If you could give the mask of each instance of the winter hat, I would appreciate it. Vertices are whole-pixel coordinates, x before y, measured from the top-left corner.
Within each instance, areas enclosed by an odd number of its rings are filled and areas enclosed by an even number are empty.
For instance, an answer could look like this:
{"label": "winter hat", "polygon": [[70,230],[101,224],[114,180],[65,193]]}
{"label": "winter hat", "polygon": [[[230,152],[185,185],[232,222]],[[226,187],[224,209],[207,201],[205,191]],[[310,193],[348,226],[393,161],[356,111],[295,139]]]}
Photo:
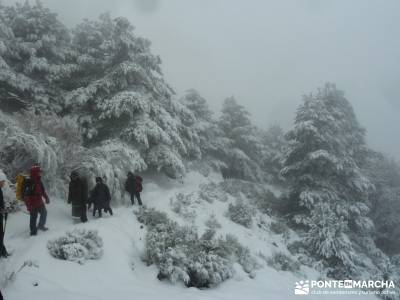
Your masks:
{"label": "winter hat", "polygon": [[30,178],[35,181],[40,179],[40,176],[41,170],[40,166],[36,165],[33,165],[30,170]]}
{"label": "winter hat", "polygon": [[72,171],[70,177],[79,177],[79,172],[77,170],[73,170],[75,171]]}
{"label": "winter hat", "polygon": [[2,181],[6,181],[7,179],[7,178],[3,171],[0,169],[0,183]]}

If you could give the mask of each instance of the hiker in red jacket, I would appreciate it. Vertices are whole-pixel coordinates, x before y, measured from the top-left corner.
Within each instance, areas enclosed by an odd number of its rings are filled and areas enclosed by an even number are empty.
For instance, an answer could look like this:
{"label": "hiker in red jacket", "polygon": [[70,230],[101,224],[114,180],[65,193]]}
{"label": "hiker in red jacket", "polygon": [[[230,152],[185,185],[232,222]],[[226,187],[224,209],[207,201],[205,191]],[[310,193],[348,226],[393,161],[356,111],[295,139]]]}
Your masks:
{"label": "hiker in red jacket", "polygon": [[[35,165],[30,168],[30,181],[28,187],[27,186],[28,191],[25,191],[27,208],[30,213],[30,232],[31,236],[37,235],[37,229],[44,231],[49,229],[45,227],[47,216],[47,211],[43,200],[44,198],[47,205],[49,202],[49,198],[46,193],[45,189],[41,180],[41,170],[39,166]],[[39,223],[37,226],[37,219],[39,213],[40,214]]]}
{"label": "hiker in red jacket", "polygon": [[132,172],[128,172],[127,179],[125,183],[125,190],[130,194],[131,200],[132,205],[134,205],[134,198],[136,197],[138,201],[139,205],[142,205],[140,194],[142,192],[143,186],[142,188],[142,183],[143,179],[139,176],[138,175],[134,175]]}

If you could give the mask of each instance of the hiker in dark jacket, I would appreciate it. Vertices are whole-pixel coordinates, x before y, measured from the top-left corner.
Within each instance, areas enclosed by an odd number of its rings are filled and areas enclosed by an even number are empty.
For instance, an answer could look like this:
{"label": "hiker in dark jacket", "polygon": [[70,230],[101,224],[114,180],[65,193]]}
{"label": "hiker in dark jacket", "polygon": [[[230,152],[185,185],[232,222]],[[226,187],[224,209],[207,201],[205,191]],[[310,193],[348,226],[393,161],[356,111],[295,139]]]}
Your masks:
{"label": "hiker in dark jacket", "polygon": [[5,182],[5,178],[1,175],[4,175],[0,173],[0,221],[0,258],[3,257],[7,257],[8,255],[8,253],[5,247],[4,242],[4,235],[3,220],[6,216],[7,212],[6,213],[4,199],[2,189],[4,186]]}
{"label": "hiker in dark jacket", "polygon": [[130,195],[132,205],[134,205],[134,198],[136,197],[140,206],[142,203],[140,194],[142,191],[142,180],[143,180],[140,176],[136,175],[131,172],[128,172],[127,179],[125,183],[125,189]]}
{"label": "hiker in dark jacket", "polygon": [[[46,192],[43,184],[41,180],[41,170],[39,166],[35,165],[30,168],[30,181],[29,194],[26,199],[27,208],[30,213],[30,232],[31,236],[37,235],[37,230],[47,231],[49,228],[45,227],[47,216],[47,212],[45,204],[43,200],[44,198],[47,205],[49,202],[49,198]],[[37,218],[40,213],[39,223],[37,225]]]}
{"label": "hiker in dark jacket", "polygon": [[71,180],[69,186],[68,200],[68,204],[72,204],[72,217],[79,217],[82,222],[87,222],[86,207],[88,200],[88,187],[86,178],[81,177],[78,171],[72,171],[70,177]]}
{"label": "hiker in dark jacket", "polygon": [[103,208],[105,212],[109,212],[112,216],[113,214],[112,210],[110,206],[111,196],[108,186],[104,183],[101,177],[96,177],[96,184],[92,191],[91,192],[90,198],[90,202],[89,206],[92,202],[94,204],[93,215],[94,217],[97,210],[100,218],[102,215]]}

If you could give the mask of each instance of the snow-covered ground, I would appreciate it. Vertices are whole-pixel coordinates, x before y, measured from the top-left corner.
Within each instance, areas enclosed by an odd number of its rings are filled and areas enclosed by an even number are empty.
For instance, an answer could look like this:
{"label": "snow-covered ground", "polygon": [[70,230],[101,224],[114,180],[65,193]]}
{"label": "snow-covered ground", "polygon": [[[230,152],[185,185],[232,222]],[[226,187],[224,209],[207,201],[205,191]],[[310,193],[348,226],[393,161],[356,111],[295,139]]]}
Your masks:
{"label": "snow-covered ground", "polygon": [[[18,269],[27,261],[33,261],[37,266],[25,267],[17,273],[15,279],[2,291],[6,300],[28,299],[32,300],[109,299],[121,300],[126,299],[211,299],[244,299],[248,300],[275,299],[297,299],[302,296],[294,296],[294,284],[299,278],[288,272],[278,271],[266,265],[256,272],[256,277],[252,280],[237,264],[235,277],[212,289],[202,290],[195,288],[187,288],[181,284],[174,285],[166,281],[159,281],[156,276],[157,272],[156,266],[148,266],[140,260],[144,250],[145,230],[137,220],[130,205],[123,206],[114,209],[114,216],[105,215],[101,218],[92,218],[89,212],[89,222],[85,224],[78,223],[70,217],[70,208],[63,199],[53,199],[48,207],[48,226],[50,230],[46,232],[39,232],[38,236],[30,237],[28,228],[29,216],[23,212],[12,214],[7,225],[6,244],[13,254],[8,260],[2,262],[0,272],[7,273]],[[269,256],[277,250],[285,252],[280,236],[271,233],[254,226],[251,230],[234,223],[224,216],[228,203],[216,201],[211,204],[205,201],[196,204],[196,218],[186,221],[175,214],[171,209],[170,198],[179,193],[197,192],[199,184],[211,180],[193,172],[187,176],[183,183],[161,179],[145,184],[142,196],[145,205],[167,212],[169,216],[180,222],[190,222],[197,226],[201,233],[204,229],[204,222],[213,213],[222,227],[218,230],[218,234],[234,233],[242,243],[249,247],[254,252]],[[78,263],[54,259],[46,248],[47,240],[61,236],[67,231],[75,228],[97,229],[104,242],[104,255],[98,260],[91,260],[82,265]],[[372,297],[358,296],[310,296],[304,296],[311,299],[372,299]],[[309,270],[308,279],[316,279],[317,274]]]}

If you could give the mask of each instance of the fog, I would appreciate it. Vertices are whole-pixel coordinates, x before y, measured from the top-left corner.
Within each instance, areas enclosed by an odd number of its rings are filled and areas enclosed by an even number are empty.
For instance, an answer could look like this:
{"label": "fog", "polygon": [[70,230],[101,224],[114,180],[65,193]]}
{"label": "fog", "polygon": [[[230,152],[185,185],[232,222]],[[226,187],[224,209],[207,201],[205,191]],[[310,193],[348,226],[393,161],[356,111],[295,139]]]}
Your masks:
{"label": "fog", "polygon": [[[276,123],[287,129],[292,125],[295,111],[301,100],[302,95],[313,91],[327,81],[336,83],[339,88],[344,90],[354,107],[361,124],[367,129],[369,143],[376,149],[391,154],[400,160],[400,145],[398,118],[400,111],[400,20],[398,16],[400,1],[394,0],[379,1],[347,0],[328,1],[310,0],[293,1],[237,0],[135,0],[44,0],[43,3],[58,14],[62,22],[72,26],[84,18],[94,18],[107,10],[114,16],[125,16],[135,25],[137,34],[152,40],[152,50],[162,58],[164,72],[167,80],[179,94],[190,88],[195,88],[209,101],[212,108],[217,112],[226,97],[233,95],[250,111],[256,124],[263,127]],[[17,1],[2,1],[7,4]]]}

